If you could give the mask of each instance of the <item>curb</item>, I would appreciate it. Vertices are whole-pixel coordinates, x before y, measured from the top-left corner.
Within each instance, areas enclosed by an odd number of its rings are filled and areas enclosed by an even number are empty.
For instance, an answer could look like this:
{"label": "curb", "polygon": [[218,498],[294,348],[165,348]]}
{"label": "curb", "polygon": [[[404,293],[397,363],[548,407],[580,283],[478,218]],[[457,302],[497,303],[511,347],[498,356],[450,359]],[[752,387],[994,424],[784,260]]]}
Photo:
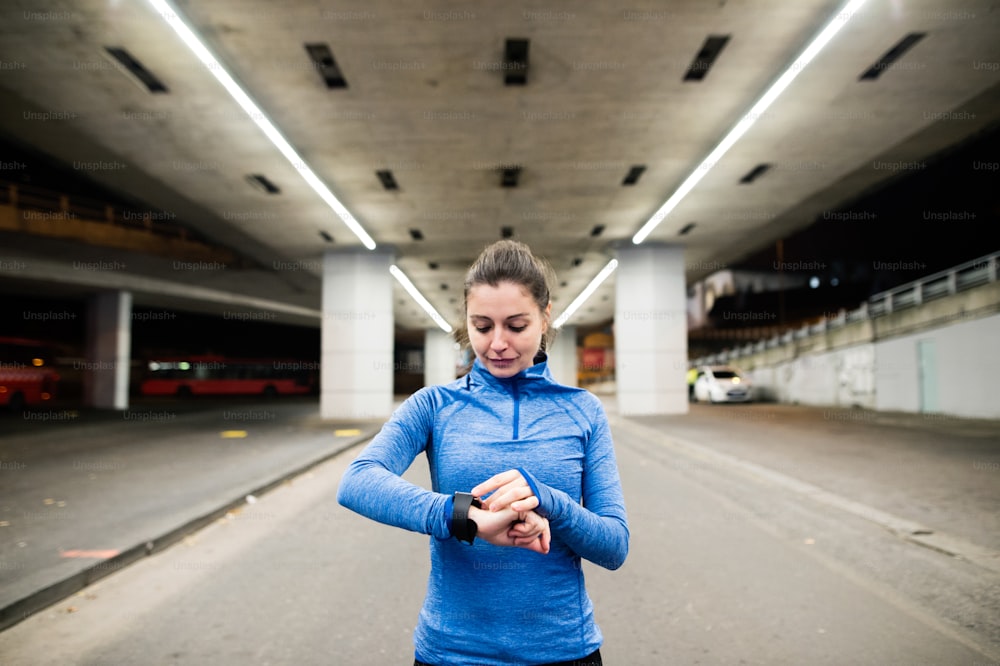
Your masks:
{"label": "curb", "polygon": [[229,512],[246,504],[247,495],[261,496],[292,478],[299,476],[313,468],[374,437],[379,428],[375,428],[342,442],[333,449],[312,460],[282,474],[268,482],[239,493],[238,497],[214,509],[194,518],[167,532],[124,550],[114,557],[106,559],[28,595],[0,609],[0,633],[27,619],[36,613],[57,603],[109,575],[144,558],[161,552],[190,534],[203,528],[223,517]]}

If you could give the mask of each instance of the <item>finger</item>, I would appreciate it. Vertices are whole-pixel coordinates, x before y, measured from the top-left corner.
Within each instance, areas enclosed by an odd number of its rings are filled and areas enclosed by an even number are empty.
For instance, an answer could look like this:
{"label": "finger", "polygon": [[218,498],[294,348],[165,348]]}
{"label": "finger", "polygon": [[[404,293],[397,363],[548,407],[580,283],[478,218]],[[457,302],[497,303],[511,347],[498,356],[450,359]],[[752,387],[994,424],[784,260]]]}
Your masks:
{"label": "finger", "polygon": [[517,514],[520,521],[526,524],[534,527],[538,530],[544,529],[548,524],[548,520],[533,511],[525,511],[523,512],[518,512]]}
{"label": "finger", "polygon": [[508,507],[514,502],[525,499],[532,496],[532,491],[530,487],[526,485],[507,484],[495,492],[489,499],[488,507],[492,510],[497,510]]}
{"label": "finger", "polygon": [[481,504],[484,509],[491,509],[498,510],[509,507],[505,506],[510,502],[506,502],[503,498],[507,490],[507,486],[502,486],[501,488],[496,490],[486,498],[481,499]]}
{"label": "finger", "polygon": [[533,533],[537,532],[540,546],[540,552],[546,554],[549,552],[551,540],[551,531],[549,521],[545,518],[533,512],[524,514],[527,522],[535,526]]}
{"label": "finger", "polygon": [[537,538],[543,530],[540,526],[534,526],[523,523],[517,523],[509,528],[507,533],[508,537],[517,539],[520,538]]}
{"label": "finger", "polygon": [[550,530],[548,520],[533,512],[528,512],[519,514],[521,520],[512,527],[508,535],[512,537],[531,538],[537,538]]}
{"label": "finger", "polygon": [[511,503],[510,508],[519,512],[531,511],[535,509],[539,506],[539,501],[536,495],[531,495],[523,499]]}
{"label": "finger", "polygon": [[508,483],[521,476],[517,470],[508,470],[495,475],[474,487],[470,492],[477,497],[488,493]]}
{"label": "finger", "polygon": [[523,544],[515,544],[519,547],[541,554],[547,554],[548,550],[543,547],[541,539],[537,538],[534,538]]}
{"label": "finger", "polygon": [[550,533],[547,529],[544,533],[530,540],[530,542],[520,546],[538,553],[541,554],[548,554],[550,550]]}

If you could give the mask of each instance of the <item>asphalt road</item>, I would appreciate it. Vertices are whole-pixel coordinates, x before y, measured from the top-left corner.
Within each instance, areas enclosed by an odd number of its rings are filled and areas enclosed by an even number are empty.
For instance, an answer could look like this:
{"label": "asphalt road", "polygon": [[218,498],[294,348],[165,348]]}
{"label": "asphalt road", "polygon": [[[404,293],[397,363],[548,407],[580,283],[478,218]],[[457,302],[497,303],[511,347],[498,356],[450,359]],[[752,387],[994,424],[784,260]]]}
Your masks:
{"label": "asphalt road", "polygon": [[[588,585],[606,641],[602,651],[609,665],[712,664],[882,664],[980,666],[1000,663],[1000,581],[990,535],[978,537],[975,524],[989,524],[1000,494],[999,473],[989,465],[998,453],[998,440],[983,434],[995,425],[965,423],[948,430],[959,440],[942,453],[919,438],[910,425],[827,417],[808,410],[762,405],[739,407],[744,415],[699,405],[687,416],[612,421],[633,536],[626,566],[614,573],[587,566]],[[0,663],[7,665],[88,664],[290,664],[383,665],[412,663],[411,633],[422,598],[427,570],[427,538],[370,522],[341,508],[335,501],[337,483],[355,448],[280,486],[161,553],[140,560],[0,634]],[[972,559],[948,554],[922,537],[890,529],[893,521],[931,526],[947,543],[975,550]],[[904,501],[921,478],[930,479],[943,458],[956,458],[955,469],[941,472],[923,508]],[[858,437],[872,429],[883,456],[857,450]],[[516,588],[497,612],[515,612],[530,600],[517,599]],[[972,512],[954,533],[947,532],[952,512]],[[427,483],[425,465],[419,461],[407,475],[417,483]]]}
{"label": "asphalt road", "polygon": [[872,507],[898,515],[996,552],[1000,547],[1000,422],[957,418],[936,414],[904,414],[855,409],[809,407],[783,404],[719,405],[693,405],[688,415],[637,418],[632,420],[669,434],[672,439],[699,443],[717,451],[819,486]]}
{"label": "asphalt road", "polygon": [[61,410],[31,412],[28,419],[5,413],[0,421],[0,575],[0,609],[99,564],[115,569],[122,565],[117,560],[104,561],[110,554],[157,542],[160,537],[305,466],[345,448],[364,431],[375,432],[378,424],[363,422],[346,424],[320,423],[313,400],[197,400],[182,402],[171,399],[148,401],[122,413]]}

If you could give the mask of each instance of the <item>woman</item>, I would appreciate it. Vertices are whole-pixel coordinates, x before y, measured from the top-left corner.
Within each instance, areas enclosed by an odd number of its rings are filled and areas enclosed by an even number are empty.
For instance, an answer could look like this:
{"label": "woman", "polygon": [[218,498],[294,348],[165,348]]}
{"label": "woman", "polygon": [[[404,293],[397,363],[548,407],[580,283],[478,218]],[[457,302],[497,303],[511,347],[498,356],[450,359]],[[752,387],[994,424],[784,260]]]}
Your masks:
{"label": "woman", "polygon": [[[600,665],[601,636],[584,584],[581,557],[611,570],[623,565],[630,537],[610,430],[600,401],[587,391],[558,384],[550,377],[543,344],[549,332],[551,307],[546,268],[523,243],[507,240],[489,245],[469,270],[465,282],[466,329],[475,358],[469,374],[447,385],[425,387],[407,399],[346,471],[337,494],[340,504],[377,521],[431,535],[431,569],[427,593],[414,635],[416,666],[535,664]],[[428,456],[433,491],[418,487],[399,477],[422,451]]]}

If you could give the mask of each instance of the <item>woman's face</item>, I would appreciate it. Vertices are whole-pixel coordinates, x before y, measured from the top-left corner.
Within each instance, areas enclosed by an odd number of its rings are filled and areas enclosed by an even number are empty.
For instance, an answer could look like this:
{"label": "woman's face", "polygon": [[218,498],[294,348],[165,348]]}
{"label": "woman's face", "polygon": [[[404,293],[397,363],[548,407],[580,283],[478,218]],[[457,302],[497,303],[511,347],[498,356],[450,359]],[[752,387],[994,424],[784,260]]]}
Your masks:
{"label": "woman's face", "polygon": [[551,303],[543,313],[525,288],[512,282],[501,282],[496,287],[485,284],[476,285],[469,289],[467,300],[467,325],[470,342],[476,356],[491,374],[499,378],[510,377],[531,366],[540,347],[542,338],[547,329]]}

